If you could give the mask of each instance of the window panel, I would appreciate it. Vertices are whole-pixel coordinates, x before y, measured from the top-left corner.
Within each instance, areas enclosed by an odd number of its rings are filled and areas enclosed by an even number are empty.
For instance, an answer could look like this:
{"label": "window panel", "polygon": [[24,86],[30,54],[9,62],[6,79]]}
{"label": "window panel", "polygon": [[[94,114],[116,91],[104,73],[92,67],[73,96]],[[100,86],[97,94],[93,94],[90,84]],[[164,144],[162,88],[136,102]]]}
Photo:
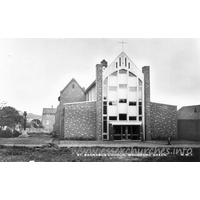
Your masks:
{"label": "window panel", "polygon": [[142,87],[139,87],[139,100],[142,100]]}
{"label": "window panel", "polygon": [[109,116],[109,120],[117,120],[117,116]]}
{"label": "window panel", "polygon": [[119,114],[119,120],[127,120],[127,114]]}
{"label": "window panel", "polygon": [[137,117],[135,116],[129,116],[129,120],[137,120]]}
{"label": "window panel", "polygon": [[137,106],[129,106],[129,115],[132,116],[137,116]]}
{"label": "window panel", "polygon": [[127,70],[121,69],[123,70],[119,70],[119,81],[118,79],[119,83],[120,84],[127,84]]}
{"label": "window panel", "polygon": [[129,85],[132,86],[137,86],[137,77],[133,74],[130,72],[129,73],[129,78],[128,76],[129,81]]}

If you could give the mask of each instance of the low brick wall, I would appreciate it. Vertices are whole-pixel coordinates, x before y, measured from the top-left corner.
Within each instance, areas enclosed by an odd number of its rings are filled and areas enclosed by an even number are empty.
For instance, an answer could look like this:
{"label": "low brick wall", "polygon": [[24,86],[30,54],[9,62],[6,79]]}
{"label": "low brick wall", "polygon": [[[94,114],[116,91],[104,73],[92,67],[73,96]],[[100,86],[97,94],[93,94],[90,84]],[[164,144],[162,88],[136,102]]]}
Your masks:
{"label": "low brick wall", "polygon": [[95,138],[96,126],[96,102],[78,102],[80,103],[76,103],[64,104],[65,109],[64,128],[64,139],[93,139]]}
{"label": "low brick wall", "polygon": [[169,137],[171,137],[171,139],[177,139],[177,106],[168,105],[164,104],[154,103],[151,102],[151,138],[152,140],[161,139],[166,139]]}

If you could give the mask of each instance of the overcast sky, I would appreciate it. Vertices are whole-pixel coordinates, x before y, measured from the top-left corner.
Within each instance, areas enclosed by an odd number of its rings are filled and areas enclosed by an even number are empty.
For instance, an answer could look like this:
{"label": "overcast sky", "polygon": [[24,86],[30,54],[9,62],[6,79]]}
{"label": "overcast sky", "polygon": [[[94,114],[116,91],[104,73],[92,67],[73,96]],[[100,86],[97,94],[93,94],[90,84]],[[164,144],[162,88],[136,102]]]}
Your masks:
{"label": "overcast sky", "polygon": [[[12,106],[19,110],[30,112],[36,114],[42,114],[42,109],[51,106],[57,107],[60,92],[68,83],[74,77],[81,86],[87,88],[95,78],[95,65],[99,63],[104,59],[110,64],[122,51],[122,46],[118,43],[122,40],[115,38],[113,39],[0,39],[0,70],[1,74],[0,83],[0,101],[6,101],[8,105]],[[200,39],[130,39],[124,38],[124,42],[128,42],[124,46],[124,51],[135,64],[141,70],[143,66],[150,66],[151,90],[151,101],[161,103],[176,105],[180,108],[181,106],[188,105],[200,104],[200,60],[199,56],[200,50]]]}

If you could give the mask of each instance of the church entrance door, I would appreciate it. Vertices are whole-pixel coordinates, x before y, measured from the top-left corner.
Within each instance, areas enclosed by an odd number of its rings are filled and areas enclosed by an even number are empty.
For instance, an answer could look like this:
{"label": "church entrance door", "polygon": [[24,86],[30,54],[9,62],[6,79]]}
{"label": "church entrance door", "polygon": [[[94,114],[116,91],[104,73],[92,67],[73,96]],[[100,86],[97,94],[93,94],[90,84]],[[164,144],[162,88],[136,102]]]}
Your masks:
{"label": "church entrance door", "polygon": [[113,128],[113,132],[114,140],[139,140],[140,138],[140,126],[136,125],[114,125]]}

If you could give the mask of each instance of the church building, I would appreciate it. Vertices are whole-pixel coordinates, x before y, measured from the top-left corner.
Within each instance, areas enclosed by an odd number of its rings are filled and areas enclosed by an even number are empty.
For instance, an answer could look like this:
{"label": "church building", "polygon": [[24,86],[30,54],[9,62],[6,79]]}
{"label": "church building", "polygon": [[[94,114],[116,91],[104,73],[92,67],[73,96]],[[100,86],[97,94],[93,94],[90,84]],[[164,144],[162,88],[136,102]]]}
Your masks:
{"label": "church building", "polygon": [[113,141],[124,140],[139,140],[166,139],[170,136],[173,140],[177,138],[177,106],[155,103],[150,101],[150,66],[144,66],[141,71],[123,51],[109,66],[105,60],[96,65],[96,78],[87,89],[82,88],[73,78],[61,92],[58,99],[60,103],[57,108],[54,130],[58,133],[61,139],[80,140],[78,139],[95,140],[109,140]]}

